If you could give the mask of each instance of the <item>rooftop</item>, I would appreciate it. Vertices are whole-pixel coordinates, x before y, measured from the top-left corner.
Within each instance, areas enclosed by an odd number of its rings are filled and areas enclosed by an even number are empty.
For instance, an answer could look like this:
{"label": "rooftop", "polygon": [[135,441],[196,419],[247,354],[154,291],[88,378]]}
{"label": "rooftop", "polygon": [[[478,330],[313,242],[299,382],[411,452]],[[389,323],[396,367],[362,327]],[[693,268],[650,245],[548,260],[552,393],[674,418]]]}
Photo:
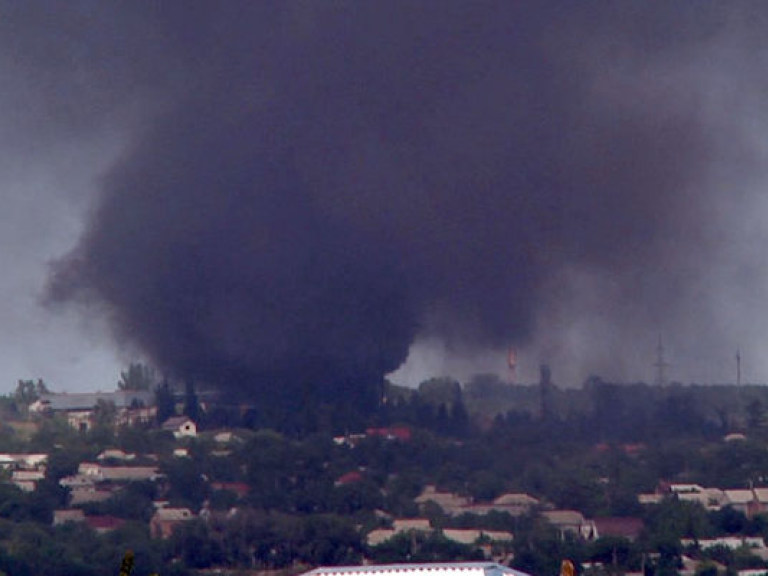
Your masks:
{"label": "rooftop", "polygon": [[400,576],[416,575],[443,576],[459,575],[464,576],[528,576],[527,574],[492,562],[458,562],[454,563],[369,565],[365,566],[321,567],[306,573],[302,576],[325,576],[339,574],[375,574],[379,576],[395,575]]}

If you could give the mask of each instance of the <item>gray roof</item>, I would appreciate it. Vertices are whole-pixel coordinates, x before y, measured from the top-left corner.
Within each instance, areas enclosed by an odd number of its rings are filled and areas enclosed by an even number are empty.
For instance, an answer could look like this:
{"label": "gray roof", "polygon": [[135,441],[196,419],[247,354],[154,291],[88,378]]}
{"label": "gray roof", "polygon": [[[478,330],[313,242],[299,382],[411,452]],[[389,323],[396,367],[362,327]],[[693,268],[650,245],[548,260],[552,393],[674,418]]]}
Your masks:
{"label": "gray roof", "polygon": [[330,567],[320,567],[306,573],[301,576],[332,576],[338,574],[346,576],[353,574],[384,576],[530,576],[525,573],[491,562],[455,562],[450,563],[399,564],[379,565]]}
{"label": "gray roof", "polygon": [[40,396],[40,401],[47,403],[52,410],[72,411],[77,410],[90,410],[97,406],[99,400],[112,403],[118,408],[129,408],[135,401],[146,406],[154,405],[154,393],[150,391],[136,391],[127,390],[123,391],[84,393],[60,393],[44,394]]}

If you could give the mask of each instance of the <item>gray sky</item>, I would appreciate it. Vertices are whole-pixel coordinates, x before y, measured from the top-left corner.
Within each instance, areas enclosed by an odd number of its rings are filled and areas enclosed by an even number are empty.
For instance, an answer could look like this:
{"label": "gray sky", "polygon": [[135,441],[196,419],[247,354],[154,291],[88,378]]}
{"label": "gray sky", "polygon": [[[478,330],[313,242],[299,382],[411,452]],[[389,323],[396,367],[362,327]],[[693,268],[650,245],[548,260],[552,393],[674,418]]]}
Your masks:
{"label": "gray sky", "polygon": [[0,267],[4,271],[0,278],[0,319],[3,329],[0,333],[0,392],[13,391],[18,380],[43,378],[53,389],[70,391],[113,389],[124,360],[119,358],[105,328],[99,321],[87,318],[75,310],[52,309],[41,304],[51,260],[60,257],[78,240],[90,204],[96,192],[98,175],[114,157],[116,142],[108,137],[85,139],[76,138],[45,142],[18,150],[19,137],[5,125],[0,130],[5,135],[0,142],[3,152],[0,163],[3,209],[0,219]]}
{"label": "gray sky", "polygon": [[[392,379],[413,385],[426,376],[505,370],[506,347],[518,347],[520,381],[535,381],[540,361],[551,364],[556,383],[578,386],[591,373],[622,381],[652,381],[656,342],[662,335],[673,380],[705,383],[734,381],[736,347],[741,349],[744,381],[768,382],[766,239],[768,10],[763,3],[712,2],[703,7],[662,2],[572,3],[436,3],[410,4],[192,3],[102,5],[96,2],[20,4],[0,1],[0,177],[2,183],[0,309],[0,391],[11,391],[19,378],[42,378],[58,390],[111,389],[123,365],[145,354],[173,373],[204,378],[349,378],[391,370],[412,354]],[[53,260],[64,273],[54,281],[57,303],[42,306]]]}

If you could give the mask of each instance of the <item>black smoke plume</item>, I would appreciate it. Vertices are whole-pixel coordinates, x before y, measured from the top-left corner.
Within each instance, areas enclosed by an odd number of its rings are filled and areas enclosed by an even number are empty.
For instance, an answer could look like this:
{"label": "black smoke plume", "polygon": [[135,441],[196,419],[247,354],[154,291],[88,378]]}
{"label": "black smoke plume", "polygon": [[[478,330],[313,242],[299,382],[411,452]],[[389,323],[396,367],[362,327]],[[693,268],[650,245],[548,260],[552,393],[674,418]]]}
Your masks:
{"label": "black smoke plume", "polygon": [[84,30],[80,39],[112,52],[88,66],[103,66],[107,80],[130,92],[142,111],[130,148],[103,180],[103,193],[79,245],[56,266],[50,289],[52,299],[85,299],[105,307],[118,335],[139,345],[160,367],[176,375],[249,392],[299,398],[310,389],[320,398],[352,393],[400,366],[417,335],[432,335],[478,348],[526,342],[543,310],[568,296],[568,272],[585,269],[619,285],[615,317],[652,322],[665,317],[690,296],[690,282],[713,239],[706,221],[717,197],[705,180],[714,160],[743,142],[734,123],[712,114],[706,99],[706,59],[736,28],[747,55],[760,41],[761,15],[728,3],[442,2],[172,2],[123,5],[112,26],[128,21],[131,32],[112,40]]}

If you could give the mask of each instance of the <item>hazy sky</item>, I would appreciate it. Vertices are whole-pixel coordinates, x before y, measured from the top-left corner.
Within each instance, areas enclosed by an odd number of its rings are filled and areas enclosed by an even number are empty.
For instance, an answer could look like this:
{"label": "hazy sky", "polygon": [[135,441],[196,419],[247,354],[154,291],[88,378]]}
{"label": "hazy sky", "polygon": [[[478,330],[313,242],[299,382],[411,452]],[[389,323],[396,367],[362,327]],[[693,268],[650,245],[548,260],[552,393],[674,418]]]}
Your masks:
{"label": "hazy sky", "polygon": [[147,356],[172,374],[212,380],[353,379],[389,372],[409,358],[393,379],[413,384],[428,376],[504,370],[507,346],[517,346],[521,381],[535,380],[540,362],[550,363],[556,384],[578,385],[591,373],[622,381],[653,381],[656,343],[663,337],[671,380],[706,383],[734,381],[736,348],[741,349],[743,381],[768,382],[767,256],[768,10],[763,2],[521,2],[325,3],[300,2],[20,3],[0,1],[0,181],[2,185],[0,307],[0,392],[12,390],[19,378],[42,378],[59,391],[110,389],[126,362]]}
{"label": "hazy sky", "polygon": [[10,117],[0,125],[0,145],[3,151],[0,167],[3,207],[0,219],[0,237],[2,241],[0,287],[0,393],[14,390],[17,380],[42,378],[55,389],[72,391],[81,390],[112,389],[123,365],[103,326],[85,318],[76,310],[52,309],[41,304],[50,260],[60,256],[76,242],[97,188],[96,177],[114,157],[116,142],[109,138],[79,139],[24,143],[26,125],[13,126],[13,107],[2,101],[3,115]]}

